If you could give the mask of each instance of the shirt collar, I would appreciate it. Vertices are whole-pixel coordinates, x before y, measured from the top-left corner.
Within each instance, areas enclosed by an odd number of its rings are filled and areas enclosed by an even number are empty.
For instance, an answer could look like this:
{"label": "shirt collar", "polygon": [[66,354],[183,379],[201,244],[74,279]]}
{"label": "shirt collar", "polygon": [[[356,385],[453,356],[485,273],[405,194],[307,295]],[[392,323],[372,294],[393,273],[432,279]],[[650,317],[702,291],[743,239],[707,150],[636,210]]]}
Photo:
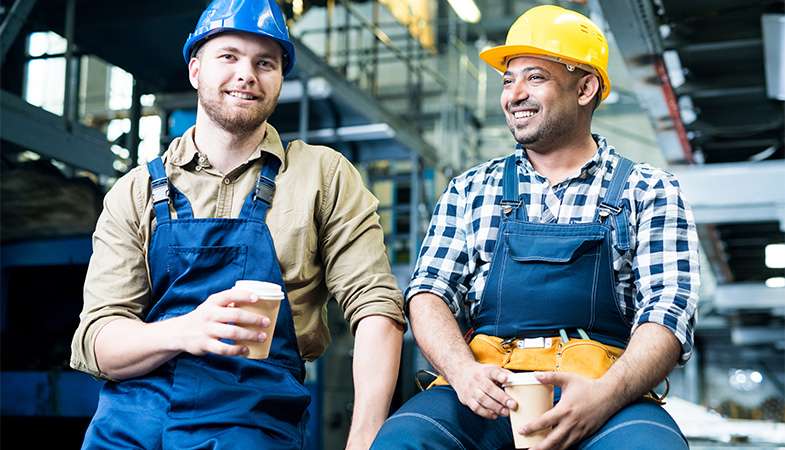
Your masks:
{"label": "shirt collar", "polygon": [[[194,125],[185,132],[181,138],[174,140],[170,146],[170,154],[169,159],[173,165],[183,166],[197,159],[199,154],[194,141]],[[285,170],[285,153],[280,136],[275,128],[266,122],[266,132],[264,138],[248,158],[248,163],[260,158],[263,152],[274,156],[281,161],[282,170]]]}
{"label": "shirt collar", "polygon": [[[582,166],[576,177],[583,178],[587,178],[595,173],[599,168],[603,166],[602,162],[607,160],[610,155],[614,153],[613,147],[608,144],[606,137],[593,133],[592,136],[597,144],[598,148],[593,157]],[[527,152],[522,144],[517,144],[515,151],[516,159],[520,161],[524,169],[525,173],[536,174],[536,172],[528,157]]]}

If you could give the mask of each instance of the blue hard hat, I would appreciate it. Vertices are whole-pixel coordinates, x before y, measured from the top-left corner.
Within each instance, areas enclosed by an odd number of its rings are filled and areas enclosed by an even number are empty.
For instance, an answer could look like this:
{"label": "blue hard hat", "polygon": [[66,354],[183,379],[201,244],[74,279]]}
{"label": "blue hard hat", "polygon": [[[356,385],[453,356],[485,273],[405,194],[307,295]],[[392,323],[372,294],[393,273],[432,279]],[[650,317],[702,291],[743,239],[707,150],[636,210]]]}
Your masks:
{"label": "blue hard hat", "polygon": [[206,39],[216,34],[227,31],[238,31],[251,33],[272,39],[279,43],[283,50],[283,76],[287,75],[293,67],[295,62],[295,53],[294,46],[290,39],[283,14],[275,0],[213,0],[202,14],[193,33],[190,34],[183,48],[184,60],[188,63],[194,50]]}

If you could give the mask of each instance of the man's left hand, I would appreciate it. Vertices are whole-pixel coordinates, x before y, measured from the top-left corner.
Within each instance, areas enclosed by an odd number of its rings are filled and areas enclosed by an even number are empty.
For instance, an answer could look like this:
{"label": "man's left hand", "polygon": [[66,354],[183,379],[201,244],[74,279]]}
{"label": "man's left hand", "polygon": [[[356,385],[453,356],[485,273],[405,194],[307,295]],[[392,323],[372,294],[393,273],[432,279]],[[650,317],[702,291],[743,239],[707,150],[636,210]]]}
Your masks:
{"label": "man's left hand", "polygon": [[608,386],[601,380],[595,380],[574,373],[558,372],[549,372],[537,376],[538,380],[544,384],[551,384],[561,387],[561,397],[559,403],[539,418],[524,425],[518,432],[522,434],[528,434],[552,427],[545,440],[529,450],[561,450],[566,449],[594,432],[618,410],[612,386]]}

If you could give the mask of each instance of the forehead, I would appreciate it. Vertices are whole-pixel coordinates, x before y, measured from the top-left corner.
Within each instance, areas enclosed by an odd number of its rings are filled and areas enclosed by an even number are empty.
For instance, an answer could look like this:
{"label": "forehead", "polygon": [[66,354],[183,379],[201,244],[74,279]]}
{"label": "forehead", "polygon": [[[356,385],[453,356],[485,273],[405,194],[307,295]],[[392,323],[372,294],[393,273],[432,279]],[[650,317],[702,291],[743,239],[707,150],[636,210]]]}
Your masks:
{"label": "forehead", "polygon": [[552,73],[561,73],[565,69],[563,65],[547,59],[526,55],[522,56],[518,56],[511,59],[507,62],[507,71],[512,72],[517,72],[538,67],[545,69]]}
{"label": "forehead", "polygon": [[256,54],[275,55],[282,55],[282,50],[279,44],[273,40],[269,38],[249,33],[233,32],[223,32],[212,37],[204,43],[204,49],[208,51],[226,48],[234,48],[244,53],[258,55]]}

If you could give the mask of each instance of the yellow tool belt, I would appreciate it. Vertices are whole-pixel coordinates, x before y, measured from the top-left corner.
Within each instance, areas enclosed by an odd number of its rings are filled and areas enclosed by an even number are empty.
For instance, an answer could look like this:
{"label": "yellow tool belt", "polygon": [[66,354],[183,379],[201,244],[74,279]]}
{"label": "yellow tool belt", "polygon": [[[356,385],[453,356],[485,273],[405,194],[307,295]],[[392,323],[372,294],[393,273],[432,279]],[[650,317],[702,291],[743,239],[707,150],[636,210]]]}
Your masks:
{"label": "yellow tool belt", "polygon": [[[559,337],[549,337],[507,340],[478,333],[469,344],[476,360],[483,364],[492,364],[513,371],[558,371],[575,373],[594,379],[600,378],[623,353],[623,349],[603,344],[595,340],[570,338],[565,341]],[[428,387],[450,384],[443,376],[439,375]],[[647,393],[646,398],[662,403],[662,398]]]}

